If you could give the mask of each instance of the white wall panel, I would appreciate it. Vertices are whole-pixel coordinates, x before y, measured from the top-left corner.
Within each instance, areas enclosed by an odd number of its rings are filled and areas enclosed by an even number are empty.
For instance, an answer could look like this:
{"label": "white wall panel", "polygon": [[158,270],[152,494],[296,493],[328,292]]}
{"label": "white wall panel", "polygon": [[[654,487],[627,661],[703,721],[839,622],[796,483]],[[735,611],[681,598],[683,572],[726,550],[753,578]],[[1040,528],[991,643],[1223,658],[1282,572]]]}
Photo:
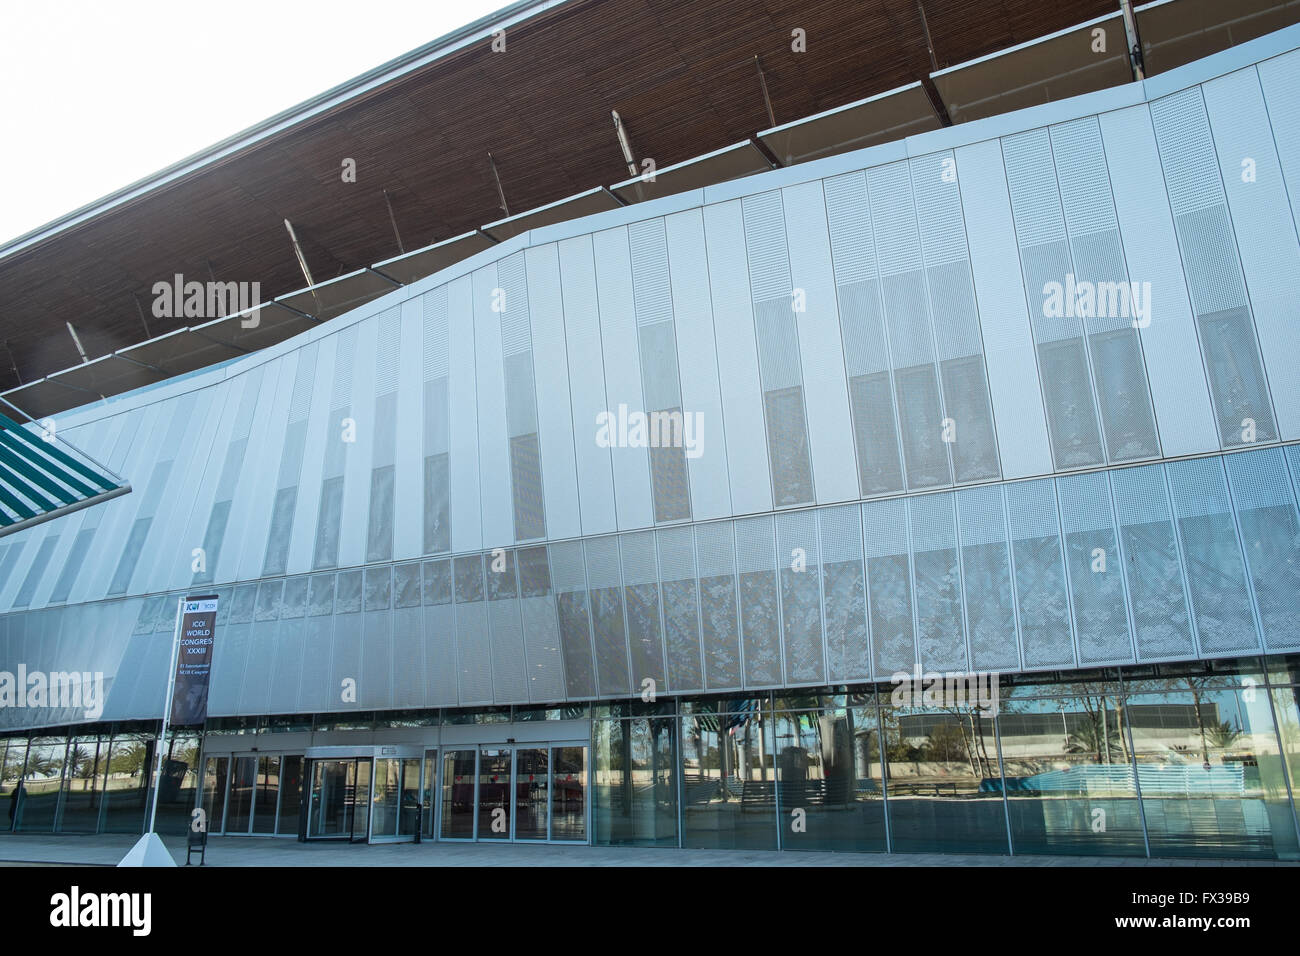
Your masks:
{"label": "white wall panel", "polygon": [[615,530],[616,525],[611,450],[596,445],[596,417],[608,409],[604,376],[593,247],[590,235],[560,242],[559,253],[566,333],[575,454],[578,472],[582,534],[595,534]]}
{"label": "white wall panel", "polygon": [[[630,256],[626,227],[595,233],[593,243],[599,304],[602,349],[609,411],[617,415],[621,406],[626,405],[628,412],[647,412],[642,392]],[[651,498],[648,449],[644,447],[619,447],[617,441],[611,450],[618,529],[645,528],[653,523],[653,507]]]}
{"label": "white wall panel", "polygon": [[[1051,472],[1052,463],[1035,354],[1000,142],[988,141],[956,149],[956,165],[964,215],[968,225],[971,265],[979,311],[1003,476],[1008,479]],[[1029,302],[1039,301],[1032,293]]]}
{"label": "white wall panel", "polygon": [[[328,443],[341,440],[339,434],[330,429],[333,377],[339,336],[335,334],[320,339],[317,351],[317,376],[306,426],[302,469],[295,510],[294,525],[286,566],[289,574],[308,572],[312,569],[326,451]],[[238,412],[237,398],[232,396],[228,415],[232,416]]]}
{"label": "white wall panel", "polygon": [[574,431],[565,336],[565,316],[560,274],[558,245],[528,248],[525,257],[533,350],[533,361],[547,531],[550,538],[566,538],[581,535],[577,468],[574,449]]}
{"label": "white wall panel", "polygon": [[754,323],[741,204],[738,199],[703,208],[718,361],[733,512],[738,515],[772,510],[772,495]]}
{"label": "white wall panel", "polygon": [[356,423],[356,441],[347,445],[345,463],[341,521],[339,531],[338,567],[349,567],[364,563],[370,497],[374,442],[377,430],[375,392],[375,385],[378,337],[381,324],[378,316],[373,316],[358,324],[352,380],[350,415]]}
{"label": "white wall panel", "polygon": [[475,379],[475,331],[472,280],[470,276],[462,276],[449,285],[448,296],[450,371],[449,391],[450,401],[450,479],[452,550],[458,552],[481,548],[481,519],[478,456],[477,399]]}
{"label": "white wall panel", "polygon": [[857,499],[859,494],[853,429],[850,414],[835,284],[822,183],[818,180],[783,189],[792,288],[804,290],[806,311],[796,316],[807,420],[817,503]]}
{"label": "white wall panel", "polygon": [[226,530],[213,581],[218,584],[260,576],[278,468],[268,462],[278,463],[293,385],[294,359],[282,357],[274,360],[265,367],[258,402],[253,414],[247,446],[232,502]]}
{"label": "white wall panel", "polygon": [[1300,224],[1300,49],[1259,63],[1257,68],[1269,115],[1273,136],[1280,158],[1294,221]]}
{"label": "white wall panel", "polygon": [[396,425],[394,558],[400,560],[421,555],[423,548],[422,532],[423,498],[423,453],[420,438],[423,432],[423,297],[415,296],[401,304],[401,332],[403,346],[399,355],[399,375]]}
{"label": "white wall panel", "polygon": [[[1300,310],[1300,291],[1295,280],[1300,274],[1300,247],[1256,69],[1249,67],[1203,84],[1204,94],[1238,246],[1281,440],[1300,438],[1300,362],[1295,361],[1299,340],[1296,323]],[[1253,181],[1242,165],[1253,163]]]}
{"label": "white wall panel", "polygon": [[508,547],[514,543],[513,505],[505,412],[505,393],[501,331],[501,313],[493,310],[494,302],[503,292],[499,286],[497,268],[493,265],[473,273],[475,362],[478,424],[478,448],[480,467],[482,548]]}
{"label": "white wall panel", "polygon": [[723,414],[703,217],[699,208],[665,217],[680,382],[684,414],[694,414],[700,425],[694,437],[699,443],[698,457],[687,457],[693,518],[701,520],[731,515],[728,456],[725,442]]}
{"label": "white wall panel", "polygon": [[1130,280],[1151,285],[1151,324],[1140,331],[1162,447],[1166,455],[1175,456],[1217,449],[1219,445],[1193,317],[1149,111],[1145,104],[1101,115],[1100,124]]}

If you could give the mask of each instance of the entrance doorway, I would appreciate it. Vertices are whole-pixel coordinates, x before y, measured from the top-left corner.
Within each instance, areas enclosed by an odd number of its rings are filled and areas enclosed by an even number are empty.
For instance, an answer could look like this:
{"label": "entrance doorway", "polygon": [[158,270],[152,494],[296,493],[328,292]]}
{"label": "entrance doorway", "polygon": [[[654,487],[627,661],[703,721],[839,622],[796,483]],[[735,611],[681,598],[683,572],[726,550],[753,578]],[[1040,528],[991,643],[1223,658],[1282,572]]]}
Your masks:
{"label": "entrance doorway", "polygon": [[372,763],[371,758],[314,759],[307,828],[307,839],[334,839],[364,842],[369,839],[370,809],[370,794]]}
{"label": "entrance doorway", "polygon": [[446,840],[476,840],[486,842],[588,842],[587,766],[588,748],[585,744],[571,743],[512,745],[487,744],[470,747],[446,747],[441,750],[442,783],[439,796],[439,838]]}

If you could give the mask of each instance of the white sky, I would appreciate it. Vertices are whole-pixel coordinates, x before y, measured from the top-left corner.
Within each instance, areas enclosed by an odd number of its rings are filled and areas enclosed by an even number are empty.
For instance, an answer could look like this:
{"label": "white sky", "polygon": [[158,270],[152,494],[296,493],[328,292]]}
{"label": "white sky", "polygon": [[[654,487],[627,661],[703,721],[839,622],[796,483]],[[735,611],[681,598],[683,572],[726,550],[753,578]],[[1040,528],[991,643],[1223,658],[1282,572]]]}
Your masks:
{"label": "white sky", "polygon": [[511,0],[220,0],[214,3],[185,0],[38,0],[30,3],[2,0],[0,7],[0,242],[16,237],[167,166],[302,101],[508,5]]}

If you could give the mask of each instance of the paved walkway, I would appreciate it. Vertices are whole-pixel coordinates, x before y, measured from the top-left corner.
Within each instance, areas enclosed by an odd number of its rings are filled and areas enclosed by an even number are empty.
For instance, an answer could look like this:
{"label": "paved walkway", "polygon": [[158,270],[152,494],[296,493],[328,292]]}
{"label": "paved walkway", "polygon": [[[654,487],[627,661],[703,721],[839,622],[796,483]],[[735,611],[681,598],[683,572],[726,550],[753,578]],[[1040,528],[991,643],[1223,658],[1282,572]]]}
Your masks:
{"label": "paved walkway", "polygon": [[[208,844],[208,866],[587,866],[660,867],[721,866],[811,866],[888,867],[941,866],[1052,867],[1099,866],[1150,867],[1187,866],[1286,866],[1299,864],[1260,862],[1049,856],[1018,856],[747,851],[501,844],[406,843],[367,846],[325,843],[300,843],[292,839],[213,837]],[[139,837],[120,834],[69,836],[0,833],[0,865],[115,865]],[[184,839],[168,838],[164,841],[179,864],[185,861]]]}

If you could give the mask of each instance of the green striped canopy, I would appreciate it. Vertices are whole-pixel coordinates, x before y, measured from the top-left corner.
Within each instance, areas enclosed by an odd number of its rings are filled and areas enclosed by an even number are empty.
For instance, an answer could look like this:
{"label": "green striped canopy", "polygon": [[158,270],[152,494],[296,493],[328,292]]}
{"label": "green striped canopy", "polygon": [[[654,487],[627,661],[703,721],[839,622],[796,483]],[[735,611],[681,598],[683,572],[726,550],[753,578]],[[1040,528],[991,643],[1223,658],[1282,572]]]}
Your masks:
{"label": "green striped canopy", "polygon": [[95,464],[67,443],[31,431],[0,413],[0,537],[28,526],[129,492],[131,487]]}

